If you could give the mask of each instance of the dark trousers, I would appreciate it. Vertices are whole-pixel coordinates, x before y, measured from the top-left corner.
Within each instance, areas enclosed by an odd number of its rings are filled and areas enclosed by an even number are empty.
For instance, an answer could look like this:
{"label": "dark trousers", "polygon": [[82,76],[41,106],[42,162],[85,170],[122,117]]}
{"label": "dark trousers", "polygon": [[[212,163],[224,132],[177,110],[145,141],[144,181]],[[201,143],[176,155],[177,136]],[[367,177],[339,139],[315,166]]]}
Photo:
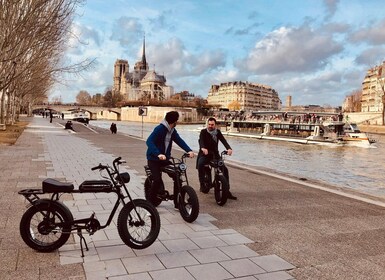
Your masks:
{"label": "dark trousers", "polygon": [[[204,174],[205,170],[204,166],[210,162],[210,158],[206,156],[200,156],[197,160],[197,164],[199,180],[200,184],[203,184],[204,182]],[[227,180],[230,187],[229,175],[228,170],[226,166],[223,166],[223,174]]]}
{"label": "dark trousers", "polygon": [[164,188],[162,177],[162,173],[161,168],[169,164],[169,162],[167,161],[158,161],[148,160],[148,164],[149,168],[151,171],[152,182],[151,193],[156,195],[157,193],[162,191]]}
{"label": "dark trousers", "polygon": [[[167,161],[156,161],[148,160],[148,164],[149,168],[151,171],[152,184],[151,189],[151,195],[152,197],[156,197],[158,193],[162,194],[163,193],[165,189],[164,184],[162,178],[162,170],[161,172],[162,167],[169,165],[172,162],[165,160]],[[172,178],[174,182],[173,190],[174,192],[174,203],[176,206],[176,200],[178,193],[178,186],[176,180],[179,178]]]}

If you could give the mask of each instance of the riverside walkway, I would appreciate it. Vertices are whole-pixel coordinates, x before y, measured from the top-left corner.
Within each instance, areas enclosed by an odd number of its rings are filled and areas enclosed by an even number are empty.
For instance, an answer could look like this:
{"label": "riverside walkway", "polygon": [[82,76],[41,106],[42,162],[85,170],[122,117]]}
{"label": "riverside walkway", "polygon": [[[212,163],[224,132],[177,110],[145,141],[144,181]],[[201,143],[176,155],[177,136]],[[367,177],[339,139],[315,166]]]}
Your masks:
{"label": "riverside walkway", "polygon": [[[91,130],[80,124],[74,124],[76,134],[65,131],[61,125],[63,121],[34,118],[14,146],[0,146],[0,187],[2,194],[0,198],[0,279],[116,279],[245,279],[385,279],[385,203],[379,199],[307,181],[271,174],[245,166],[229,165],[231,188],[238,199],[220,207],[215,204],[212,192],[208,194],[198,193],[201,209],[198,220],[191,224],[185,223],[171,203],[163,203],[158,207],[161,217],[162,227],[158,240],[146,250],[133,250],[123,244],[118,235],[116,227],[112,225],[90,237],[85,235],[90,251],[86,252],[84,258],[80,258],[79,239],[75,234],[59,251],[50,253],[38,253],[26,246],[20,238],[18,226],[26,204],[16,191],[26,188],[39,188],[44,178],[51,177],[79,184],[84,180],[97,178],[98,173],[89,169],[99,163],[110,163],[114,157],[120,156],[127,161],[125,167],[132,177],[128,189],[142,198],[146,147],[143,140],[121,135],[111,135],[108,131],[96,128]],[[111,205],[109,198],[84,194],[65,197],[65,202],[71,209],[76,217],[89,216],[93,210],[101,221]],[[198,183],[194,160],[188,160],[190,184],[197,190]]]}
{"label": "riverside walkway", "polygon": [[[85,258],[81,257],[79,237],[75,234],[69,241],[56,252],[48,253],[39,253],[27,247],[23,242],[19,234],[18,225],[27,203],[16,192],[25,188],[40,188],[41,181],[48,177],[70,182],[77,186],[86,179],[99,179],[99,172],[90,171],[92,167],[104,162],[110,164],[114,158],[122,154],[103,151],[103,146],[92,142],[93,138],[109,136],[109,145],[120,148],[131,156],[123,157],[127,162],[125,169],[130,173],[131,179],[128,188],[133,197],[143,197],[143,188],[144,176],[130,166],[132,162],[141,162],[141,170],[144,164],[145,145],[143,141],[123,136],[109,135],[107,131],[95,132],[78,123],[74,125],[76,132],[65,130],[55,118],[52,124],[47,119],[35,117],[13,147],[0,147],[1,171],[1,248],[0,253],[1,279],[140,279],[293,279],[286,271],[295,267],[275,254],[262,256],[248,247],[253,241],[231,228],[219,228],[212,223],[216,218],[202,211],[195,222],[190,224],[183,221],[171,202],[163,202],[158,208],[161,218],[161,231],[157,241],[148,248],[141,250],[132,250],[120,240],[115,223],[91,236],[84,234],[90,251],[85,251]],[[65,203],[71,210],[75,218],[89,217],[94,211],[101,224],[104,224],[114,203],[114,194],[69,194],[63,197]]]}

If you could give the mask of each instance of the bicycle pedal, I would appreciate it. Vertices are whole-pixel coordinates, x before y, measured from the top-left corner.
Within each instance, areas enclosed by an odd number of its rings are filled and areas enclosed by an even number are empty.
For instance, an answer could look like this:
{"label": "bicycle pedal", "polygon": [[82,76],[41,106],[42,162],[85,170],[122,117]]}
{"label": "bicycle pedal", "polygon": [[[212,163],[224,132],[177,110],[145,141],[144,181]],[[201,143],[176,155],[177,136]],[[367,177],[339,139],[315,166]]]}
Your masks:
{"label": "bicycle pedal", "polygon": [[157,197],[163,200],[168,200],[169,198],[169,193],[166,191],[160,194],[158,192]]}

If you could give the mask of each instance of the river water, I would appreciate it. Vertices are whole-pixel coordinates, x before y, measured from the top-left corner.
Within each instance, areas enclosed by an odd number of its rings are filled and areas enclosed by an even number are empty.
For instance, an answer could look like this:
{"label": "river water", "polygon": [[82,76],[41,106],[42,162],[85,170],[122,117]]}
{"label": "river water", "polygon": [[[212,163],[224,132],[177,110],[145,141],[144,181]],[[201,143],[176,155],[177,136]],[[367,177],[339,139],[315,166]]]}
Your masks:
{"label": "river water", "polygon": [[[226,136],[227,140],[233,149],[233,155],[225,160],[238,163],[244,163],[259,169],[286,174],[297,177],[315,180],[334,186],[352,189],[379,197],[385,197],[385,166],[383,158],[385,154],[385,135],[371,135],[377,140],[376,147],[367,148],[355,147],[328,146],[308,145],[285,142],[254,139],[248,139]],[[122,122],[117,122],[118,133],[146,138],[157,124],[152,124],[136,122]],[[177,125],[177,131],[194,151],[198,151],[198,144],[199,130],[203,125]],[[111,121],[90,121],[91,125],[109,129]],[[220,144],[220,150],[225,147]]]}

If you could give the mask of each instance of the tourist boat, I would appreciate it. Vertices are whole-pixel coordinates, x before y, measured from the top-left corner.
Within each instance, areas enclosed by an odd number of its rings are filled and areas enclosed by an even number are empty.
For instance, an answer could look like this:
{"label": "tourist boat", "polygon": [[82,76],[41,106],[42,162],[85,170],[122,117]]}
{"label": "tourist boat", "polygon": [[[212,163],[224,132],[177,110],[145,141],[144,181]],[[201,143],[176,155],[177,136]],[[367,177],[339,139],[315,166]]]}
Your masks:
{"label": "tourist boat", "polygon": [[263,119],[235,120],[227,121],[219,119],[217,121],[221,128],[222,133],[226,135],[249,138],[284,141],[305,144],[328,145],[368,147],[374,147],[375,140],[371,138],[365,133],[360,131],[356,123],[344,121],[333,116],[326,117],[322,118],[307,119],[305,122],[298,121],[298,118],[278,118]]}
{"label": "tourist boat", "polygon": [[73,111],[63,111],[64,117],[64,119],[72,120],[75,121],[88,124],[90,119],[89,115],[84,111],[79,110],[75,110]]}

